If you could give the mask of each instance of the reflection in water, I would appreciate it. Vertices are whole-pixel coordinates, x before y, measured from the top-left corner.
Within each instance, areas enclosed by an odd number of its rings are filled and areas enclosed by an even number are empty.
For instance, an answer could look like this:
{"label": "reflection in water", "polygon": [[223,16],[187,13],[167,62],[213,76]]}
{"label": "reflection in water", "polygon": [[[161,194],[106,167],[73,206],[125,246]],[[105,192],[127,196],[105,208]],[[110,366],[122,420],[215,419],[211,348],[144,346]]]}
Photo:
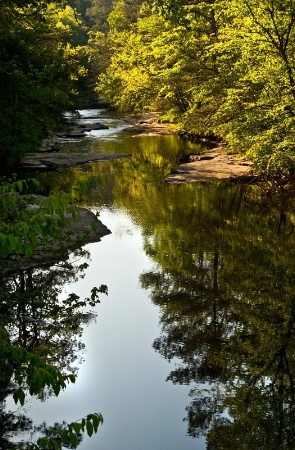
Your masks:
{"label": "reflection in water", "polygon": [[[25,391],[28,397],[32,385],[37,386],[39,378],[46,376],[45,368],[40,365],[39,370],[35,370],[33,364],[34,359],[24,363],[22,356],[17,349],[25,349],[33,357],[37,358],[34,364],[38,364],[37,360],[39,357],[51,367],[56,368],[62,375],[77,374],[78,366],[83,360],[84,345],[81,340],[83,327],[95,319],[96,315],[91,310],[85,309],[95,305],[97,301],[90,299],[80,299],[76,294],[70,294],[62,299],[60,294],[65,283],[73,282],[82,277],[87,265],[86,261],[89,256],[85,251],[77,251],[72,257],[72,261],[62,262],[46,269],[28,269],[2,275],[0,279],[0,290],[1,298],[0,309],[1,327],[0,331],[5,340],[0,343],[5,347],[5,341],[10,345],[12,358],[1,359],[0,370],[1,387],[0,408],[0,449],[18,448],[19,442],[10,442],[10,439],[22,435],[29,436],[29,432],[51,437],[52,427],[48,427],[45,422],[39,426],[34,426],[33,422],[24,415],[6,410],[6,397],[13,394],[19,388]],[[50,386],[39,390],[38,398],[42,401],[57,393],[54,386]],[[83,256],[83,264],[77,264],[76,257],[78,261]],[[82,435],[78,435],[78,442],[82,441]],[[26,379],[30,380],[30,384],[26,385]],[[22,371],[27,376],[22,378]],[[32,373],[29,372],[32,364]],[[1,351],[2,356],[6,353]]]}
{"label": "reflection in water", "polygon": [[[291,449],[295,447],[294,422],[294,331],[295,308],[293,285],[294,275],[294,200],[285,196],[264,202],[258,187],[229,187],[223,184],[210,187],[205,197],[203,186],[195,187],[196,202],[183,195],[181,207],[174,206],[173,218],[168,209],[164,220],[166,232],[154,235],[147,240],[146,250],[158,263],[157,271],[141,275],[142,287],[152,289],[152,301],[161,306],[162,335],[154,341],[154,348],[167,359],[178,358],[181,362],[178,368],[170,373],[167,379],[175,383],[210,383],[211,387],[207,392],[194,388],[191,393],[193,399],[187,410],[188,433],[195,437],[207,433],[208,448],[213,449],[261,448],[265,449],[286,448]],[[185,223],[183,211],[190,221]]]}
{"label": "reflection in water", "polygon": [[[295,299],[294,295],[295,211],[294,199],[285,193],[270,194],[261,186],[232,185],[226,182],[188,185],[166,185],[162,180],[181,156],[202,150],[184,142],[177,136],[135,137],[122,133],[115,140],[105,136],[80,142],[79,146],[87,151],[133,154],[130,158],[104,163],[91,164],[86,167],[41,175],[44,191],[70,190],[79,181],[90,182],[91,188],[83,200],[86,206],[113,210],[117,209],[126,210],[142,231],[145,253],[155,262],[153,270],[143,271],[140,277],[142,290],[149,290],[152,302],[160,308],[161,332],[152,345],[166,360],[179,362],[167,375],[167,381],[181,385],[188,384],[191,388],[191,397],[186,416],[188,434],[194,437],[207,435],[207,449],[295,449],[294,426],[295,361],[294,344]],[[95,184],[98,177],[103,177],[103,186]],[[73,150],[68,143],[68,152]]]}

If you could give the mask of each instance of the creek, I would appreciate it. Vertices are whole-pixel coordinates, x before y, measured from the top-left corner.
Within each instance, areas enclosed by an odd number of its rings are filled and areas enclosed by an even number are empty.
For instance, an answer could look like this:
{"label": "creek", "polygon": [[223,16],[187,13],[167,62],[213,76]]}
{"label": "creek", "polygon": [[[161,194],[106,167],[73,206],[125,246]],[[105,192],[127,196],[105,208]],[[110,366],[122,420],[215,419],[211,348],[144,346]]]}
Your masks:
{"label": "creek", "polygon": [[[295,304],[294,286],[295,272],[295,202],[293,196],[285,192],[271,191],[264,185],[245,185],[226,182],[176,185],[164,183],[164,178],[183,156],[203,150],[199,145],[186,142],[178,136],[133,136],[123,130],[125,123],[101,110],[82,110],[79,122],[90,123],[96,117],[111,128],[89,132],[85,140],[63,144],[63,151],[74,152],[130,153],[131,157],[38,174],[43,195],[72,188],[81,181],[89,187],[82,204],[100,215],[100,220],[112,231],[99,242],[86,245],[90,258],[83,277],[73,281],[63,280],[61,297],[73,292],[82,297],[87,297],[92,286],[107,285],[109,293],[94,309],[96,317],[88,322],[75,340],[76,346],[72,359],[78,367],[76,384],[70,386],[57,397],[51,396],[44,401],[32,399],[22,412],[35,423],[72,422],[91,412],[101,412],[105,421],[96,435],[90,438],[85,436],[79,446],[80,450],[135,450],[276,449],[295,449],[294,395],[295,391],[295,342],[294,338]],[[8,402],[9,409],[16,408]]]}

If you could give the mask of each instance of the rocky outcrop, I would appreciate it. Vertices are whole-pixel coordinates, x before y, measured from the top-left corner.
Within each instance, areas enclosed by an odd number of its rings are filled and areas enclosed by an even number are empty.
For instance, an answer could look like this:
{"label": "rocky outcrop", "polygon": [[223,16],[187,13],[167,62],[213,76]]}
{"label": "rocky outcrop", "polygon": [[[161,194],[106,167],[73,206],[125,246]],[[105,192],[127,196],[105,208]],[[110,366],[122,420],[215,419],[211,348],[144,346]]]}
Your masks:
{"label": "rocky outcrop", "polygon": [[[12,256],[1,263],[1,271],[13,271],[19,269],[24,270],[35,267],[48,266],[63,260],[66,260],[75,249],[80,248],[88,243],[99,242],[101,238],[111,233],[111,232],[98,218],[96,214],[85,208],[78,208],[78,217],[74,220],[70,213],[66,214],[67,225],[62,229],[61,239],[56,240],[52,240],[50,244],[45,245],[41,242],[36,248],[32,256],[26,258],[18,255]],[[43,196],[37,196],[35,206],[38,206],[38,201],[42,200]]]}
{"label": "rocky outcrop", "polygon": [[44,139],[39,149],[39,152],[46,152],[59,151],[61,147],[59,145],[69,141],[74,141],[81,140],[88,135],[85,133],[95,130],[109,129],[109,127],[101,123],[95,122],[91,124],[77,124],[68,128],[65,132],[57,134],[57,135]]}
{"label": "rocky outcrop", "polygon": [[245,177],[249,176],[254,178],[255,175],[252,175],[252,163],[238,156],[227,154],[224,148],[218,147],[207,151],[199,155],[191,155],[189,161],[172,169],[170,174],[165,177],[165,181],[168,183],[180,184],[181,183],[191,183],[206,182],[216,180],[222,180],[227,179],[233,181],[237,180],[240,177]]}
{"label": "rocky outcrop", "polygon": [[78,165],[83,164],[88,162],[107,161],[113,159],[131,156],[128,154],[106,154],[84,153],[63,153],[57,152],[47,153],[39,152],[37,153],[29,153],[22,159],[21,164],[22,168],[29,169],[45,169],[49,170],[56,169],[60,167],[69,167]]}
{"label": "rocky outcrop", "polygon": [[68,138],[72,138],[74,139],[86,137],[86,133],[95,130],[109,129],[109,127],[101,123],[95,123],[91,124],[77,124],[74,126],[69,128],[65,133],[59,134],[57,136],[58,138],[63,139]]}
{"label": "rocky outcrop", "polygon": [[173,134],[177,132],[173,124],[158,123],[158,114],[154,112],[148,112],[150,113],[145,113],[137,117],[135,116],[129,117],[129,120],[134,122],[134,125],[124,129],[125,132],[132,133],[137,136],[141,136],[164,135],[168,135]]}

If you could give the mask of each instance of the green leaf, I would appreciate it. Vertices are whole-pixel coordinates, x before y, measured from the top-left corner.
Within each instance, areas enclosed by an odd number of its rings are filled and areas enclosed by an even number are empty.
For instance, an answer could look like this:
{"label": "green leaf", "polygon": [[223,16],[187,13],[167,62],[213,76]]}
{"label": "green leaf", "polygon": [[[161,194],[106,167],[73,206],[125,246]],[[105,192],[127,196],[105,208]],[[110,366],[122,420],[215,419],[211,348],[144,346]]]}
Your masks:
{"label": "green leaf", "polygon": [[89,437],[91,437],[93,433],[93,426],[90,420],[87,419],[86,422],[86,430]]}
{"label": "green leaf", "polygon": [[71,426],[73,430],[74,430],[77,435],[81,432],[81,428],[82,428],[81,424],[77,423],[72,423]]}
{"label": "green leaf", "polygon": [[75,448],[76,448],[78,444],[78,440],[76,435],[73,433],[69,433],[69,439],[72,447]]}
{"label": "green leaf", "polygon": [[23,188],[23,181],[19,180],[16,182],[17,187],[20,192],[22,192]]}
{"label": "green leaf", "polygon": [[53,389],[55,396],[58,396],[60,392],[60,385],[56,384],[54,384]]}
{"label": "green leaf", "polygon": [[17,405],[18,400],[23,407],[25,400],[25,395],[24,391],[20,388],[15,392],[14,391],[13,398],[14,400]]}
{"label": "green leaf", "polygon": [[25,257],[29,257],[32,256],[33,252],[33,251],[32,247],[28,246],[25,248],[24,255]]}
{"label": "green leaf", "polygon": [[60,432],[60,436],[64,444],[67,445],[69,442],[69,435],[68,430],[61,430]]}
{"label": "green leaf", "polygon": [[59,442],[54,439],[52,439],[52,443],[54,448],[54,450],[61,450],[62,448]]}
{"label": "green leaf", "polygon": [[75,384],[76,378],[74,374],[69,374],[68,377],[73,384]]}

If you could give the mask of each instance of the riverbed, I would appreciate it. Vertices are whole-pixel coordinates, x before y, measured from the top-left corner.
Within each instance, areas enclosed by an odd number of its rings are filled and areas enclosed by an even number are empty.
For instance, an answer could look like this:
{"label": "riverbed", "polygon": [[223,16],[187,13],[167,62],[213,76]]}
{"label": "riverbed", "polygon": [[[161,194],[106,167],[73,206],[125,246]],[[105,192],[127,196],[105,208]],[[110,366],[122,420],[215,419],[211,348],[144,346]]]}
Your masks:
{"label": "riverbed", "polygon": [[[201,152],[205,148],[185,141],[178,136],[134,136],[123,131],[127,124],[102,110],[83,110],[78,120],[87,123],[95,116],[111,128],[89,132],[87,137],[75,143],[69,142],[63,145],[63,152],[131,153],[131,157],[38,174],[43,194],[70,189],[79,182],[87,183],[89,188],[83,198],[83,206],[99,214],[100,219],[112,232],[100,242],[86,245],[91,257],[83,278],[69,284],[65,280],[61,297],[73,292],[82,297],[88,296],[92,286],[106,284],[109,292],[95,308],[96,318],[84,327],[78,352],[82,361],[78,366],[77,381],[56,398],[51,396],[43,402],[32,398],[24,413],[36,423],[72,422],[91,412],[101,412],[105,422],[94,437],[83,439],[79,447],[83,450],[175,450],[239,448],[256,449],[293,448],[295,432],[292,420],[295,366],[293,329],[295,305],[293,292],[295,244],[295,201],[288,193],[272,192],[264,185],[234,185],[226,181],[178,185],[164,183],[165,177],[177,163],[191,153]],[[286,438],[289,446],[283,447]]]}

